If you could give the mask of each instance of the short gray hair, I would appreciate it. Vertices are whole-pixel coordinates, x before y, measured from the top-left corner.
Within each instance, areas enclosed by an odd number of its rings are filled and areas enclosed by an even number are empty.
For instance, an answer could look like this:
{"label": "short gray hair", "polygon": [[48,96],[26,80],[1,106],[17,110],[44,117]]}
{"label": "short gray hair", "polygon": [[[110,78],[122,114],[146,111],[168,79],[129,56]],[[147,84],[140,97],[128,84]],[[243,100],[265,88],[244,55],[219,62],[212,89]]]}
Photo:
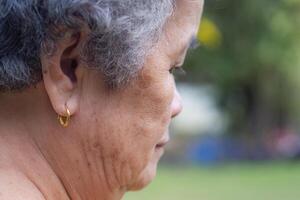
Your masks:
{"label": "short gray hair", "polygon": [[0,91],[4,91],[19,90],[38,83],[42,80],[42,73],[40,55],[45,52],[52,52],[55,48],[55,43],[65,35],[59,31],[63,28],[67,30],[76,31],[81,29],[85,25],[89,26],[91,33],[82,51],[82,59],[86,61],[89,67],[97,69],[104,75],[106,83],[112,87],[117,87],[133,78],[143,66],[145,58],[153,45],[157,41],[162,31],[167,18],[172,14],[175,0],[2,0],[0,4]]}

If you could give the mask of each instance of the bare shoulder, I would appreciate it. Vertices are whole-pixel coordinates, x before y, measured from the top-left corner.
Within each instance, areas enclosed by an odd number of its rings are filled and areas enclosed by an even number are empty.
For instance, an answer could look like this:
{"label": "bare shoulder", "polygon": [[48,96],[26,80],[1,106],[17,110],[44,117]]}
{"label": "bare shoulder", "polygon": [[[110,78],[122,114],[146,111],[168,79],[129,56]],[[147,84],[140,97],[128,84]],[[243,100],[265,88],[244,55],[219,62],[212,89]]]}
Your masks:
{"label": "bare shoulder", "polygon": [[0,200],[45,200],[45,199],[36,186],[22,174],[14,170],[0,169]]}

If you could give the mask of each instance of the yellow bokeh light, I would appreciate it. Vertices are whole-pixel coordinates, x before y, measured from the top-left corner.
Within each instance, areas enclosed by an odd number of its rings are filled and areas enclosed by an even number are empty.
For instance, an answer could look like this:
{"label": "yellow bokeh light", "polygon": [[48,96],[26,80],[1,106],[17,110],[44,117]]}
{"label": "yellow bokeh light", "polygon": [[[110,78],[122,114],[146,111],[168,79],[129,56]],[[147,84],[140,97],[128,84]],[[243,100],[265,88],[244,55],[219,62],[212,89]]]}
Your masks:
{"label": "yellow bokeh light", "polygon": [[219,29],[215,23],[209,19],[207,18],[203,18],[199,29],[197,37],[201,44],[202,45],[208,48],[213,49],[219,48],[222,42],[222,35]]}

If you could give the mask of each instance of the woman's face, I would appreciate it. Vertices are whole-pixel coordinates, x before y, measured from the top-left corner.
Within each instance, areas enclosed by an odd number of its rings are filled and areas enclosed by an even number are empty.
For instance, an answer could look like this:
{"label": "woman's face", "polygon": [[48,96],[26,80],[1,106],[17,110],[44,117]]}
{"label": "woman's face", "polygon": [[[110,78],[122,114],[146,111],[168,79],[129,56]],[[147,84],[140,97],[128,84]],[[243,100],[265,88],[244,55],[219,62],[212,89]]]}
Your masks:
{"label": "woman's face", "polygon": [[188,47],[192,37],[196,35],[202,10],[202,1],[198,0],[179,0],[176,9],[175,14],[165,27],[164,33],[153,52],[147,58],[144,66],[137,78],[125,88],[113,91],[108,91],[105,87],[99,74],[94,71],[87,71],[82,84],[82,92],[79,112],[72,118],[74,129],[83,140],[83,146],[90,164],[100,168],[107,174],[106,180],[111,187],[118,185],[129,190],[134,190],[142,188],[150,182],[155,176],[157,164],[164,151],[163,147],[169,139],[168,127],[172,118],[181,112],[181,108],[180,97],[176,89],[173,75],[170,72],[171,68],[183,62]]}

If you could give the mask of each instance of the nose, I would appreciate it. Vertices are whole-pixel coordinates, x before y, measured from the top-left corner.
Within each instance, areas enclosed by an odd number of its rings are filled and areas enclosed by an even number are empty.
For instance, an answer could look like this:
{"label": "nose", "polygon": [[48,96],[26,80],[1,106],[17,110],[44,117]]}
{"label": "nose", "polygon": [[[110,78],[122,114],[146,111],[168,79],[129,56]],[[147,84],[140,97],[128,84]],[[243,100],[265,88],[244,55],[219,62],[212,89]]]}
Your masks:
{"label": "nose", "polygon": [[175,87],[174,97],[172,103],[172,118],[177,117],[175,116],[179,115],[183,108],[182,104],[182,100],[180,95],[177,89]]}

